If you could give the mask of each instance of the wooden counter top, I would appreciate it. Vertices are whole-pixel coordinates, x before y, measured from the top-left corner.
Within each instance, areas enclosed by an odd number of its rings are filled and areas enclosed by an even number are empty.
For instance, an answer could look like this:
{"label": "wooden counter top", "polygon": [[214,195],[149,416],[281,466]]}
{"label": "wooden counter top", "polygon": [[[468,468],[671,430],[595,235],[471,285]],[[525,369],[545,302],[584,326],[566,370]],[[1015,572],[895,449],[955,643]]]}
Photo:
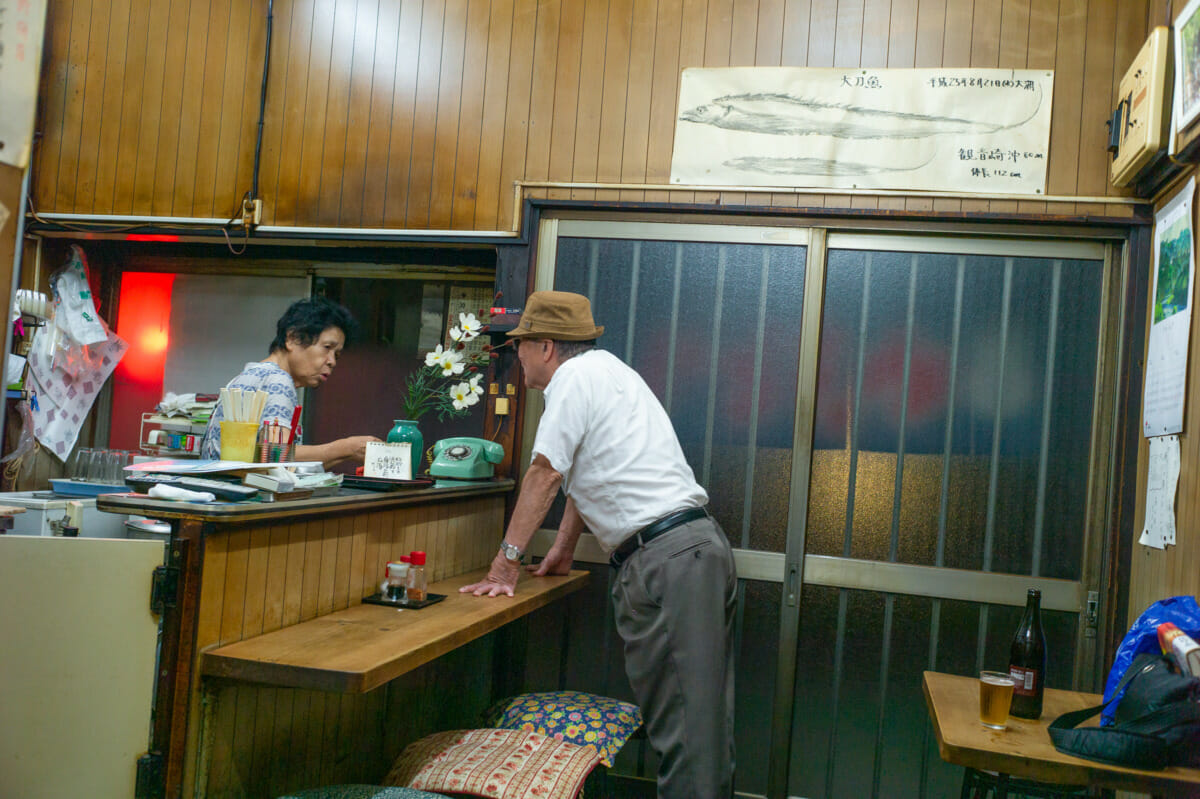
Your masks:
{"label": "wooden counter top", "polygon": [[253,638],[206,651],[202,655],[201,671],[204,675],[279,686],[343,693],[364,693],[528,613],[581,589],[587,580],[587,571],[572,571],[568,576],[534,577],[523,575],[514,597],[478,597],[457,592],[460,587],[481,580],[487,571],[483,569],[430,584],[430,593],[446,594],[446,600],[418,610],[397,609],[371,604],[361,604]]}
{"label": "wooden counter top", "polygon": [[490,481],[443,488],[404,489],[382,492],[342,488],[338,495],[280,502],[231,502],[191,503],[154,499],[145,494],[129,493],[102,494],[96,497],[97,510],[125,514],[133,514],[166,520],[186,518],[217,522],[237,522],[283,519],[291,517],[310,517],[333,513],[383,510],[404,505],[434,503],[510,492],[516,483],[511,479],[503,478]]}

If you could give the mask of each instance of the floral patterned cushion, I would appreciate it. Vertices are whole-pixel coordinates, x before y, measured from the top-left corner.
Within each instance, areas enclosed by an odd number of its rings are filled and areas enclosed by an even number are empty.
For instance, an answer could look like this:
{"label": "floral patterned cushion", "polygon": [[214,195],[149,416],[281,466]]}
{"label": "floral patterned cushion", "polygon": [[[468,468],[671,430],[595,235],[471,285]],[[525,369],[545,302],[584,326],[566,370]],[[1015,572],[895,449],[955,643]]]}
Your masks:
{"label": "floral patterned cushion", "polygon": [[402,787],[389,787],[360,784],[344,784],[306,789],[288,794],[277,799],[445,799],[443,795]]}
{"label": "floral patterned cushion", "polygon": [[496,704],[486,714],[486,723],[490,726],[538,733],[582,746],[593,746],[599,753],[601,763],[610,768],[616,756],[627,740],[643,724],[640,710],[637,705],[610,698],[582,692],[560,691],[523,694]]}
{"label": "floral patterned cushion", "polygon": [[573,799],[578,796],[589,773],[599,761],[595,750],[534,733],[500,729],[450,731],[427,736],[406,747],[384,780],[386,785],[405,785],[415,789],[473,795],[493,799]]}

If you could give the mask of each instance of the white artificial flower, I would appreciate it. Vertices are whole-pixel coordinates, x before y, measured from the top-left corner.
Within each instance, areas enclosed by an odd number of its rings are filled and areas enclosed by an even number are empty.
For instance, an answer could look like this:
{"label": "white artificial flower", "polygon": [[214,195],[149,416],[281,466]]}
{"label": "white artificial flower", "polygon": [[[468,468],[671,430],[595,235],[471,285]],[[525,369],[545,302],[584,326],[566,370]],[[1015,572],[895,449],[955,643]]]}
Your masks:
{"label": "white artificial flower", "polygon": [[470,388],[473,394],[477,396],[483,394],[484,390],[480,383],[482,376],[481,374],[475,374],[470,379]]}
{"label": "white artificial flower", "polygon": [[465,366],[461,354],[453,349],[448,351],[443,351],[436,364],[441,370],[443,378],[463,373]]}
{"label": "white artificial flower", "polygon": [[463,337],[463,341],[471,341],[480,334],[482,326],[481,322],[477,319],[473,313],[459,313],[459,327],[461,327]]}
{"label": "white artificial flower", "polygon": [[441,344],[438,344],[434,350],[427,353],[425,360],[425,365],[428,367],[434,367],[440,363],[445,353]]}
{"label": "white artificial flower", "polygon": [[479,402],[478,396],[471,389],[471,384],[464,382],[457,384],[450,389],[450,394],[453,399],[452,403],[455,410],[463,410]]}

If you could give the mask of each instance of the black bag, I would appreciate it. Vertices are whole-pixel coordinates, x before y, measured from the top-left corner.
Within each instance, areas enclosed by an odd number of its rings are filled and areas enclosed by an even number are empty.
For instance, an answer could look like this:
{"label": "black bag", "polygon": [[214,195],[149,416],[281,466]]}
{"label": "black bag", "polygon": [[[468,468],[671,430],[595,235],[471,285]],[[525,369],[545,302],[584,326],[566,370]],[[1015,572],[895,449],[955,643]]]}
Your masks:
{"label": "black bag", "polygon": [[1059,751],[1079,757],[1121,766],[1146,769],[1161,769],[1171,766],[1200,765],[1200,679],[1171,672],[1169,659],[1148,653],[1137,656],[1112,694],[1120,698],[1115,709],[1113,725],[1108,726],[1073,729],[1079,724],[1103,710],[1106,704],[1063,714],[1050,724],[1048,730],[1055,748]]}

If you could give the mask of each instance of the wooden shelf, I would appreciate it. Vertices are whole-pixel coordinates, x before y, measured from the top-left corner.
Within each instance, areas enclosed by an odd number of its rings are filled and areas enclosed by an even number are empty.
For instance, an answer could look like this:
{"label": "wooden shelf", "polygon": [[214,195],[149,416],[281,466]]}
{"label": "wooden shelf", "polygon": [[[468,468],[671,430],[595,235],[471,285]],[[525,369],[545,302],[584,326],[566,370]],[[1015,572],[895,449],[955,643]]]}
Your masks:
{"label": "wooden shelf", "polygon": [[478,597],[457,592],[460,587],[481,580],[488,570],[483,569],[430,584],[429,592],[447,595],[445,600],[419,610],[396,609],[364,603],[263,635],[203,652],[201,666],[202,675],[278,686],[353,694],[364,693],[516,619],[583,588],[587,578],[587,571],[572,571],[569,575],[554,577],[522,577],[514,597]]}

